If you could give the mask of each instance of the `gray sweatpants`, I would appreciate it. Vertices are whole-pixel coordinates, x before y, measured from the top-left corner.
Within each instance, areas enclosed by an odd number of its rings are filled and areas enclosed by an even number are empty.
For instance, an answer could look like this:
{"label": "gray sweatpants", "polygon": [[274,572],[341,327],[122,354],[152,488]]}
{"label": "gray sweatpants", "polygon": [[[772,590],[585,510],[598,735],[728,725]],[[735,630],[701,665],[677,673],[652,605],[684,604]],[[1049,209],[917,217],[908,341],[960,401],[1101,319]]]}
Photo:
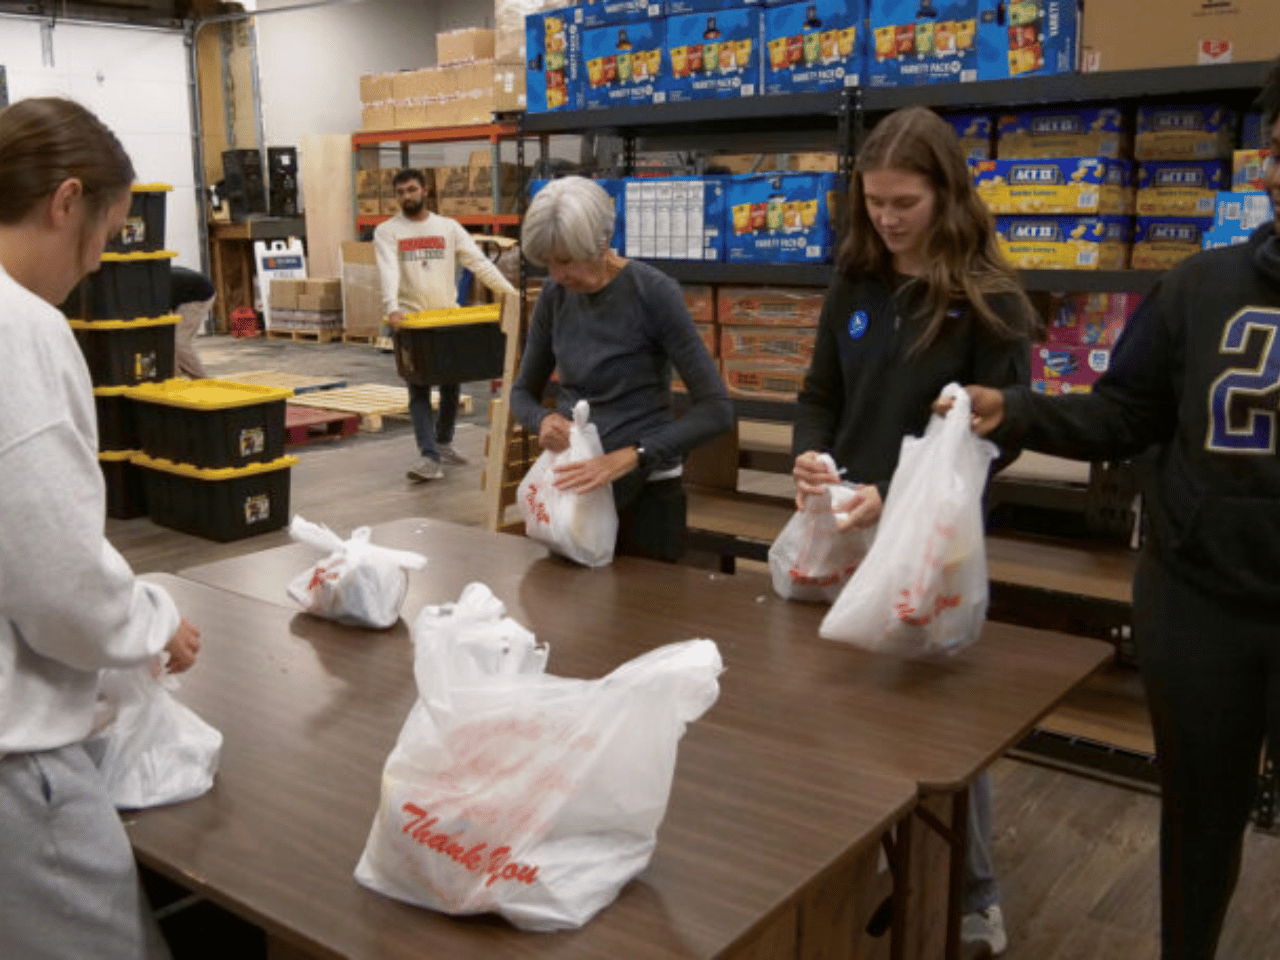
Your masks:
{"label": "gray sweatpants", "polygon": [[142,890],[129,842],[97,769],[81,743],[54,750],[0,756],[0,957],[30,960],[168,960],[169,953]]}
{"label": "gray sweatpants", "polygon": [[992,791],[990,773],[985,771],[975,779],[970,791],[967,839],[968,845],[964,874],[963,913],[979,911],[998,904],[1000,900],[993,861]]}

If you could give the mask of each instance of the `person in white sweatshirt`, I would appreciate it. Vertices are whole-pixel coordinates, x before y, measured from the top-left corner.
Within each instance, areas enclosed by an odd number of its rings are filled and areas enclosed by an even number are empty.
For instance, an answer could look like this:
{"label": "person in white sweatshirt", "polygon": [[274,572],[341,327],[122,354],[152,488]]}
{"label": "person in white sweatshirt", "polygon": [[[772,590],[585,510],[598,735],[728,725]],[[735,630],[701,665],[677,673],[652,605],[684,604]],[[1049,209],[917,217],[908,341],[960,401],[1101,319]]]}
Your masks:
{"label": "person in white sweatshirt", "polygon": [[57,307],[85,274],[97,268],[108,237],[122,228],[130,205],[131,162],[115,136],[86,109],[65,99],[23,100],[0,112],[0,340],[5,346],[7,372],[0,384],[0,652],[0,957],[39,960],[167,958],[169,954],[142,891],[127,836],[85,742],[92,732],[100,669],[140,666],[167,651],[169,671],[184,671],[195,661],[201,638],[163,590],[136,579],[127,563],[105,539],[105,489],[97,458],[97,428],[90,376],[72,331]]}
{"label": "person in white sweatshirt", "polygon": [[[457,307],[457,264],[467,267],[492,292],[515,296],[515,289],[480,250],[477,244],[457,221],[430,211],[424,176],[419,170],[409,168],[399,171],[393,181],[401,211],[375,229],[374,240],[384,308],[390,326],[395,329],[410,312]],[[452,446],[460,393],[459,384],[439,384],[439,420],[432,413],[430,387],[409,384],[410,414],[422,462],[407,472],[411,480],[424,481],[443,477],[442,462],[458,466],[467,462]]]}

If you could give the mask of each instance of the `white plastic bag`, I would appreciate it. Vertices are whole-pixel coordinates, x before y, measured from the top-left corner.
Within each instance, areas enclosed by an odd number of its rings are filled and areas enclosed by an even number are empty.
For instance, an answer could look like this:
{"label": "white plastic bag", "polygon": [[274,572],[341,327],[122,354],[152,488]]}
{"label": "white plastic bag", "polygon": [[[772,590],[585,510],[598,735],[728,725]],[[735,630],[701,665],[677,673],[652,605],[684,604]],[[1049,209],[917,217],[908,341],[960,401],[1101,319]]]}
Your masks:
{"label": "white plastic bag", "polygon": [[527,537],[546,544],[554,551],[585,566],[604,566],[612,561],[617,537],[618,519],[610,484],[584,494],[558,491],[554,485],[556,467],[601,456],[603,449],[595,426],[589,422],[590,407],[587,401],[579,400],[574,407],[568,447],[559,453],[544,450],[519,485],[517,498]]}
{"label": "white plastic bag", "polygon": [[989,598],[981,500],[990,465],[998,452],[994,445],[973,435],[970,425],[970,402],[967,393],[954,382],[942,390],[954,403],[945,418],[933,416],[922,438],[905,437],[871,550],[823,620],[819,635],[876,650],[907,654],[942,651],[955,652],[980,638]]}
{"label": "white plastic bag", "polygon": [[721,658],[712,640],[694,640],[658,648],[593,681],[562,678],[544,674],[547,652],[528,631],[504,616],[504,607],[484,585],[472,583],[456,604],[424,608],[414,625],[415,671],[419,696],[384,767],[380,805],[355,875],[359,883],[394,898],[455,915],[497,912],[522,929],[545,931],[580,927],[616,897],[622,887],[648,865],[667,804],[679,741],[687,723],[699,717],[717,698]]}
{"label": "white plastic bag", "polygon": [[[774,590],[781,597],[792,600],[829,603],[834,600],[867,554],[874,536],[874,527],[856,528],[843,532],[837,529],[838,514],[848,513],[857,498],[854,486],[847,484],[829,484],[821,494],[807,496],[803,508],[793,515],[770,547],[768,561]],[[834,475],[837,467],[829,454],[822,454],[820,458]]]}
{"label": "white plastic bag", "polygon": [[167,673],[155,678],[149,665],[130,669],[102,670],[99,696],[115,714],[114,721],[99,734],[106,742],[100,769],[114,805],[122,809],[146,808],[196,798],[211,788],[218,766],[223,735],[170,695],[180,683]]}
{"label": "white plastic bag", "polygon": [[347,624],[381,629],[392,626],[399,618],[408,583],[407,570],[424,568],[428,560],[421,554],[382,547],[370,543],[370,527],[356,528],[346,542],[323,525],[308,522],[295,514],[288,531],[293,539],[327,552],[328,556],[294,578],[288,586],[288,594],[309,613]]}

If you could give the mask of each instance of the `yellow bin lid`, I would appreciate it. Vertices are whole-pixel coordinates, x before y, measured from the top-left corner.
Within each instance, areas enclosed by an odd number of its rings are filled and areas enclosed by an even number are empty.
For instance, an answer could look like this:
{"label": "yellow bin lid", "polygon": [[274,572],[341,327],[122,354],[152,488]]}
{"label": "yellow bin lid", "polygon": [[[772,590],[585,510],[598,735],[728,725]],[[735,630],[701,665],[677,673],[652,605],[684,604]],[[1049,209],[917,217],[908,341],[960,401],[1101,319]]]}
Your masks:
{"label": "yellow bin lid", "polygon": [[497,303],[468,307],[460,307],[409,313],[398,329],[427,329],[440,327],[493,322],[499,322],[501,318],[501,307]]}
{"label": "yellow bin lid", "polygon": [[131,189],[135,193],[171,192],[175,188],[171,185],[160,183],[149,183],[145,184],[134,184]]}
{"label": "yellow bin lid", "polygon": [[118,450],[99,451],[98,457],[99,461],[116,462],[130,460],[139,452],[131,449]]}
{"label": "yellow bin lid", "polygon": [[169,251],[119,253],[109,252],[103,253],[101,258],[102,262],[135,262],[176,258],[179,254],[175,251]]}
{"label": "yellow bin lid", "polygon": [[74,329],[83,330],[107,330],[138,329],[155,326],[175,325],[181,322],[181,317],[175,314],[154,318],[140,318],[132,320],[116,320],[94,321],[68,320],[69,325]]}
{"label": "yellow bin lid", "polygon": [[293,396],[293,389],[287,388],[248,384],[213,379],[187,380],[174,378],[163,382],[150,382],[127,388],[127,394],[132,400],[199,410],[225,409],[283,400]]}
{"label": "yellow bin lid", "polygon": [[96,396],[119,396],[124,395],[129,388],[126,384],[117,386],[104,386],[94,387],[93,391]]}
{"label": "yellow bin lid", "polygon": [[218,481],[238,478],[290,468],[299,462],[297,457],[287,455],[270,462],[250,464],[239,468],[202,468],[183,463],[177,463],[164,459],[150,457],[143,453],[135,453],[130,459],[134,465],[185,477],[209,481]]}

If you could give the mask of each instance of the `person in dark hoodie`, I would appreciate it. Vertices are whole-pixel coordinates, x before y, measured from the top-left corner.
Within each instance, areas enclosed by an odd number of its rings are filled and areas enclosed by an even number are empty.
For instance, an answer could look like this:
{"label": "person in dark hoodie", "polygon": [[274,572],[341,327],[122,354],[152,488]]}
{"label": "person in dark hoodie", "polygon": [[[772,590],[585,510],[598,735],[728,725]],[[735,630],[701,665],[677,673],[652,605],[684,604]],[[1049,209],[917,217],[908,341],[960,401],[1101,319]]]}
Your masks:
{"label": "person in dark hoodie", "polygon": [[[1134,634],[1153,725],[1161,779],[1161,931],[1163,960],[1212,960],[1238,876],[1244,835],[1253,802],[1264,740],[1280,747],[1280,463],[1277,452],[1280,387],[1280,242],[1274,221],[1259,228],[1246,244],[1198,253],[1165,274],[1129,322],[1113,352],[1111,365],[1090,394],[1046,397],[1019,386],[1000,390],[969,386],[975,431],[997,442],[1079,459],[1120,459],[1153,448],[1145,487],[1150,533],[1134,581]],[[1276,60],[1259,99],[1271,138],[1266,184],[1274,210],[1280,210],[1280,66]]]}
{"label": "person in dark hoodie", "polygon": [[[929,422],[931,402],[952,381],[1001,387],[1029,382],[1029,336],[1039,324],[1013,269],[998,249],[992,217],[973,189],[969,170],[953,128],[931,111],[917,106],[892,113],[875,127],[859,153],[851,187],[848,223],[839,252],[837,274],[820,315],[813,359],[801,391],[793,437],[797,505],[839,479],[819,459],[824,452],[858,484],[858,501],[840,527],[867,526],[876,523],[906,435],[920,435]],[[991,857],[991,799],[989,774],[981,774],[970,794],[962,939],[986,944],[995,955],[1004,951],[1007,941]]]}

